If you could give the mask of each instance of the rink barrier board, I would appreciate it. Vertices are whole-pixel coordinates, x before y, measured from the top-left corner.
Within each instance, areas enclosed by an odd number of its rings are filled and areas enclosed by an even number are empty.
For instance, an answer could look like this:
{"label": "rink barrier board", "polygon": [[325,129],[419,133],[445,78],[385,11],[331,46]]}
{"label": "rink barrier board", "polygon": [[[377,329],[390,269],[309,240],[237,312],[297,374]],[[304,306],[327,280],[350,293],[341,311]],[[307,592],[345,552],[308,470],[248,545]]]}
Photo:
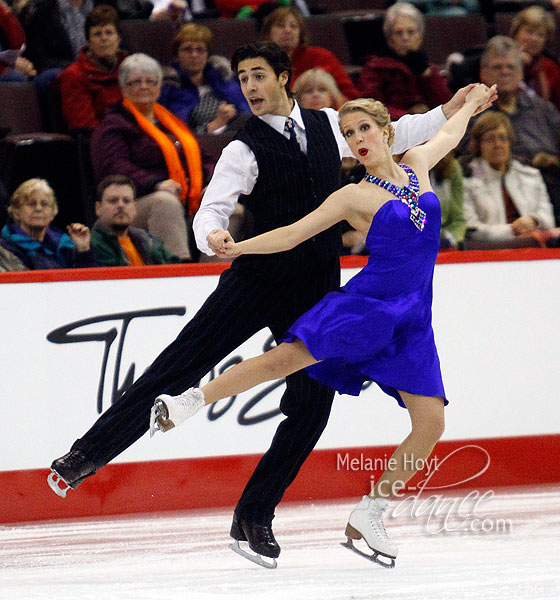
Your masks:
{"label": "rink barrier board", "polygon": [[[109,464],[87,480],[76,490],[70,490],[65,499],[56,496],[46,484],[48,469],[41,469],[0,472],[0,489],[4,490],[0,504],[0,523],[18,523],[44,520],[234,506],[261,455],[240,455],[113,464]],[[432,456],[438,457],[439,465],[430,478],[427,469],[421,470],[409,483],[407,493],[416,494],[423,481],[426,485],[421,497],[465,490],[485,490],[512,486],[560,483],[560,435],[530,436],[444,441],[438,443]],[[314,450],[284,497],[284,501],[312,502],[326,499],[358,497],[368,492],[382,470],[369,468],[368,460],[391,455],[395,446]],[[357,469],[339,467],[345,454],[355,459]]]}
{"label": "rink barrier board", "polygon": [[[234,506],[260,455],[246,454],[235,456],[208,457],[122,463],[109,465],[87,481],[76,491],[70,491],[66,499],[58,498],[46,485],[47,468],[0,472],[0,481],[5,492],[0,503],[0,523],[10,523],[65,518],[225,506]],[[437,477],[444,477],[438,484],[452,489],[486,489],[501,486],[528,485],[560,482],[560,435],[526,436],[477,439],[471,442],[453,440],[439,442],[435,452],[447,454],[470,445],[479,448],[475,456],[468,457],[468,451],[457,455]],[[284,496],[286,501],[307,501],[358,496],[368,491],[372,480],[379,475],[378,471],[356,473],[350,470],[333,470],[337,454],[350,452],[354,455],[382,456],[391,453],[395,446],[315,450],[305,464],[300,474]],[[219,274],[230,266],[223,262],[129,268],[125,267],[0,273],[0,283],[18,283],[181,277]],[[441,252],[438,257],[438,264],[555,260],[560,258],[560,250],[545,249],[518,249],[486,251]],[[480,447],[491,456],[491,468],[469,481],[462,483],[477,461],[481,460]],[[342,257],[342,268],[359,268],[366,263],[368,257]],[[422,476],[417,476],[409,485],[413,486]]]}
{"label": "rink barrier board", "polygon": [[[40,271],[17,271],[0,273],[0,283],[21,283],[93,280],[126,279],[219,275],[230,266],[230,262],[212,262],[171,265],[154,265],[142,267],[105,267],[74,269],[56,269]],[[438,254],[436,264],[476,263],[481,262],[501,262],[543,260],[560,260],[560,249],[521,248],[523,249],[480,251],[443,251]],[[367,256],[343,256],[341,260],[341,268],[361,268],[367,263]]]}

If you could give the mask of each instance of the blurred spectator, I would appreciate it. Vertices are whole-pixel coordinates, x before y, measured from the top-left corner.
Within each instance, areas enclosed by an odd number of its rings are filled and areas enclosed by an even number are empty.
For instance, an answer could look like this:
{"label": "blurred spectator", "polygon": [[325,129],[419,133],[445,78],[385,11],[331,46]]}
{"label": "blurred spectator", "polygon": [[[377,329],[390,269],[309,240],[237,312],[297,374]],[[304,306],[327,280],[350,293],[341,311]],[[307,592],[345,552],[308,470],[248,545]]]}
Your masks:
{"label": "blurred spectator", "polygon": [[174,22],[180,24],[187,22],[192,21],[194,17],[186,0],[164,0],[154,3],[154,9],[150,17],[150,20],[165,20]]}
{"label": "blurred spectator", "polygon": [[319,68],[314,68],[304,72],[298,79],[293,87],[293,93],[300,106],[304,108],[319,110],[326,107],[332,108],[338,110],[343,103],[343,97],[332,75],[323,69]]}
{"label": "blurred spectator", "polygon": [[95,177],[98,182],[108,175],[126,175],[132,179],[139,197],[136,205],[138,213],[132,224],[162,239],[167,250],[184,261],[191,258],[183,202],[189,215],[194,215],[199,206],[203,182],[203,174],[200,150],[196,139],[183,123],[156,101],[161,93],[162,71],[156,60],[144,54],[133,54],[123,61],[119,70],[119,81],[124,99],[109,111],[93,134],[90,148]]}
{"label": "blurred spectator", "polygon": [[0,272],[13,271],[28,270],[19,259],[11,252],[7,250],[2,246],[0,244]]}
{"label": "blurred spectator", "polygon": [[462,248],[466,231],[466,225],[463,207],[463,173],[460,165],[452,151],[442,158],[429,173],[431,185],[440,202],[441,214],[440,248]]}
{"label": "blurred spectator", "polygon": [[300,11],[304,16],[309,16],[310,12],[305,0],[282,0],[279,2],[270,2],[270,0],[214,0],[215,6],[219,13],[219,17],[234,18],[232,17],[243,18],[248,18],[254,16],[257,11],[262,7],[268,5],[279,5],[288,6],[292,5]]}
{"label": "blurred spectator", "polygon": [[115,8],[105,5],[99,5],[90,12],[86,19],[85,28],[89,44],[81,50],[77,61],[60,73],[58,77],[63,115],[69,130],[86,130],[91,131],[96,128],[108,109],[123,98],[118,81],[118,69],[127,54],[119,49],[120,37],[118,31],[118,15]]}
{"label": "blurred spectator", "polygon": [[446,102],[452,97],[445,78],[441,73],[437,65],[429,63],[427,54],[421,49],[424,32],[424,18],[419,10],[409,3],[397,2],[386,11],[383,23],[383,31],[387,48],[382,54],[370,58],[365,64],[360,75],[358,86],[363,97],[371,97],[384,103],[390,112],[391,118],[395,120],[407,113],[415,113],[424,112]]}
{"label": "blurred spectator", "polygon": [[168,253],[165,249],[161,240],[153,237],[142,229],[130,226],[136,215],[135,189],[131,179],[125,176],[115,175],[107,177],[101,181],[97,188],[96,214],[98,218],[92,229],[91,238],[92,249],[97,259],[102,266],[139,266],[155,264],[165,264],[182,262],[179,258]]}
{"label": "blurred spectator", "polygon": [[155,4],[148,0],[102,0],[102,3],[95,0],[95,4],[104,4],[109,5],[116,9],[120,19],[124,20],[127,19],[148,19],[152,13]]}
{"label": "blurred spectator", "polygon": [[505,36],[496,36],[488,41],[481,58],[480,80],[489,86],[497,83],[498,99],[489,110],[503,112],[510,118],[515,135],[512,147],[513,155],[541,170],[552,202],[555,209],[555,220],[559,223],[560,211],[560,113],[551,103],[537,96],[528,93],[522,89],[523,79],[523,61],[522,52],[514,40]]}
{"label": "blurred spectator", "polygon": [[64,69],[77,59],[81,48],[86,45],[85,26],[86,15],[93,9],[93,0],[21,0],[18,6],[18,15],[26,34],[26,47],[25,54],[33,63],[39,73],[48,69]]}
{"label": "blurred spectator", "polygon": [[260,39],[276,43],[285,50],[291,60],[293,68],[292,87],[301,74],[310,69],[317,67],[324,69],[332,75],[345,99],[354,99],[360,97],[359,91],[353,84],[344,67],[334,53],[321,47],[309,46],[309,35],[305,19],[299,11],[292,7],[280,7],[275,10],[264,19]]}
{"label": "blurred spectator", "polygon": [[423,11],[426,15],[455,16],[466,15],[466,14],[479,12],[480,7],[478,0],[413,0],[410,2]]}
{"label": "blurred spectator", "polygon": [[560,110],[560,67],[557,61],[543,54],[545,48],[554,38],[556,27],[554,19],[545,9],[539,6],[531,6],[517,13],[513,20],[510,31],[510,35],[517,43],[523,51],[524,65],[524,82],[541,97],[552,102]]}
{"label": "blurred spectator", "polygon": [[251,112],[237,80],[233,76],[227,61],[218,57],[208,59],[213,36],[212,32],[206,26],[190,23],[181,27],[174,36],[172,43],[174,59],[166,73],[165,82],[159,102],[197,133],[211,133],[215,134],[238,128],[242,123],[238,115]]}
{"label": "blurred spectator", "polygon": [[52,189],[45,179],[30,179],[21,184],[13,193],[8,210],[10,219],[2,229],[0,243],[5,249],[12,253],[29,269],[49,269],[99,266],[90,248],[90,231],[85,225],[74,223],[68,226],[68,235],[50,226],[59,209]]}
{"label": "blurred spectator", "polygon": [[470,145],[475,158],[469,164],[471,172],[464,182],[464,209],[469,237],[475,240],[485,242],[507,242],[519,237],[535,236],[541,230],[548,230],[554,227],[553,209],[542,177],[539,171],[512,158],[513,127],[507,116],[498,112],[485,112],[477,120],[471,131]]}
{"label": "blurred spectator", "polygon": [[0,0],[0,81],[25,81],[36,74],[34,66],[29,60],[21,56],[25,46],[25,34],[18,20],[12,12],[9,6],[4,2]]}

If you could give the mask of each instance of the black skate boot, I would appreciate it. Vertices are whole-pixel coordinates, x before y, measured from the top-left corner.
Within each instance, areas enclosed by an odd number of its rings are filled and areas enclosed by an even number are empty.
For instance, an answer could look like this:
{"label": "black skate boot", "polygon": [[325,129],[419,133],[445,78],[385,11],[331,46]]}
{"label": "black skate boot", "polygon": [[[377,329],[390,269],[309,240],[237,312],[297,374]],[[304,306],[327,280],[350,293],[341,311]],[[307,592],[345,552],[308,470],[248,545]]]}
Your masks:
{"label": "black skate boot", "polygon": [[[234,515],[230,533],[235,542],[229,546],[233,551],[263,567],[273,569],[277,567],[276,559],[280,553],[280,547],[276,541],[270,524],[261,524],[249,522]],[[250,549],[257,553],[254,555],[250,554],[239,546],[239,541],[247,541]],[[263,556],[272,558],[272,562],[268,562],[263,559]]]}
{"label": "black skate boot", "polygon": [[[93,462],[80,450],[71,450],[67,454],[53,461],[51,465],[51,472],[47,478],[48,483],[52,490],[59,496],[65,498],[69,488],[75,489],[89,476],[95,473],[96,468]],[[62,482],[66,487],[60,487]]]}

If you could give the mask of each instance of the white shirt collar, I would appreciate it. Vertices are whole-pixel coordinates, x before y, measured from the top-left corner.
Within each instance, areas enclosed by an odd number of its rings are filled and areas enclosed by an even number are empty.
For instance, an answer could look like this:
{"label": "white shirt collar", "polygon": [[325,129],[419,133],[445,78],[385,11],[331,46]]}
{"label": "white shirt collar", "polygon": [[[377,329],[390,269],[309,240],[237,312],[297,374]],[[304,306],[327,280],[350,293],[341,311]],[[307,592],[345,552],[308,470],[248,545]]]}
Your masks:
{"label": "white shirt collar", "polygon": [[[282,134],[284,133],[284,128],[287,116],[267,114],[258,117],[278,132]],[[294,106],[289,116],[293,119],[296,125],[300,130],[305,131],[305,127],[300,108],[297,102],[294,99]]]}

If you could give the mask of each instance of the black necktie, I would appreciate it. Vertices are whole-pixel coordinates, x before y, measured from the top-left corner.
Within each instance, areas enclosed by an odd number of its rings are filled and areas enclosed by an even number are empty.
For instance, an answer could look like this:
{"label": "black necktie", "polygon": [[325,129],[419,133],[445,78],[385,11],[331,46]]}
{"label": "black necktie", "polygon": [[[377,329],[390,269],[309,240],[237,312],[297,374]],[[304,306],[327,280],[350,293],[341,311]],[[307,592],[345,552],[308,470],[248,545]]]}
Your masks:
{"label": "black necktie", "polygon": [[289,135],[290,142],[294,144],[297,149],[300,150],[300,147],[297,138],[295,130],[295,124],[293,118],[289,117],[286,120],[284,129]]}

